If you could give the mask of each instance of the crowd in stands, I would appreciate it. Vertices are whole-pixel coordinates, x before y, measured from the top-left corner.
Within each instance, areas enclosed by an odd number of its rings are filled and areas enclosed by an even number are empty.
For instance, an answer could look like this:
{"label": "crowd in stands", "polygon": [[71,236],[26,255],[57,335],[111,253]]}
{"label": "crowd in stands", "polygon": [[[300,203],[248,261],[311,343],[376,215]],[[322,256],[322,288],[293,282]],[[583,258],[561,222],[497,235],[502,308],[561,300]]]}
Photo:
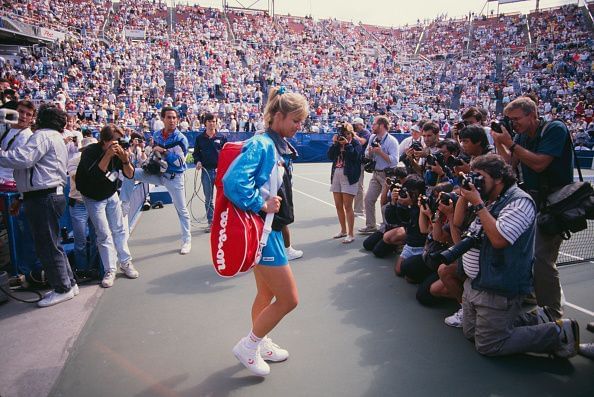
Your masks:
{"label": "crowd in stands", "polygon": [[[575,108],[581,102],[587,111],[592,100],[591,56],[592,36],[579,7],[572,5],[528,15],[470,16],[456,20],[441,16],[427,24],[390,28],[347,22],[286,16],[271,17],[264,12],[232,11],[225,13],[217,9],[179,5],[171,13],[165,2],[126,0],[116,4],[100,0],[74,0],[66,2],[20,0],[2,3],[3,14],[32,21],[45,21],[76,32],[42,54],[28,53],[18,62],[3,65],[1,77],[13,82],[21,97],[40,101],[59,100],[90,125],[117,120],[139,130],[151,128],[160,108],[166,105],[176,106],[189,129],[201,128],[200,115],[210,111],[218,114],[224,130],[241,131],[256,129],[269,85],[283,84],[292,90],[304,93],[310,102],[311,115],[306,124],[305,132],[327,132],[333,130],[336,121],[385,112],[397,131],[407,132],[413,123],[423,118],[439,120],[445,134],[459,115],[458,107],[480,106],[493,115],[501,112],[503,106],[522,93],[533,91],[543,99],[539,111],[551,118],[562,117],[576,133],[592,130],[590,122],[576,113]],[[91,39],[80,34],[84,30],[99,33],[100,29],[106,41]],[[144,38],[130,39],[124,33],[125,29],[145,31]],[[430,59],[415,59],[415,52]]]}

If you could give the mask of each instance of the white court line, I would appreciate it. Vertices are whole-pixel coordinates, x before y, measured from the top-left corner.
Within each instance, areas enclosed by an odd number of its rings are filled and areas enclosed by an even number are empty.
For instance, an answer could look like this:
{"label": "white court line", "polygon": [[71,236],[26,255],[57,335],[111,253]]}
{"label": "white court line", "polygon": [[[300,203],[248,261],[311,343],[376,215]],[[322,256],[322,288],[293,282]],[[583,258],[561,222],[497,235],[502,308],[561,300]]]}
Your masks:
{"label": "white court line", "polygon": [[305,177],[301,175],[293,174],[293,176],[295,176],[305,180],[320,184],[327,186],[331,186],[330,184],[326,183],[313,179]]}
{"label": "white court line", "polygon": [[[574,309],[594,317],[594,312],[574,304],[566,301],[564,304]],[[325,201],[301,191],[294,188],[292,190],[317,201],[327,205],[335,209],[335,205]],[[328,184],[304,177],[300,176],[298,177],[314,182],[329,186]],[[583,260],[583,258],[578,257],[560,252],[560,254],[579,260]],[[366,218],[362,216],[357,216],[362,219]],[[298,175],[293,175],[296,176]]]}
{"label": "white court line", "polygon": [[594,317],[594,312],[588,310],[572,303],[566,301],[565,304],[565,305],[570,307],[574,309]]}

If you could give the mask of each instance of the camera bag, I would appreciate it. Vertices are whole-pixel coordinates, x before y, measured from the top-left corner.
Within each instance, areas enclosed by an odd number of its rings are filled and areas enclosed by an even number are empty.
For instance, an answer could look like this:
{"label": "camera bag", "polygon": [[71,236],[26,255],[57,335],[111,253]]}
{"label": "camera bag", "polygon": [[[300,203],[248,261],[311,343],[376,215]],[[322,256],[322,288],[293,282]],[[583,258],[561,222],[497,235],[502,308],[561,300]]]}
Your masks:
{"label": "camera bag", "polygon": [[[573,156],[578,170],[579,178],[579,182],[574,182],[564,186],[540,200],[541,202],[540,210],[537,219],[537,224],[541,230],[547,234],[554,235],[561,235],[565,241],[571,237],[571,233],[575,233],[587,229],[587,219],[594,219],[594,190],[592,186],[589,182],[584,182],[576,151],[570,135],[569,134],[568,139],[573,152]],[[540,183],[540,190],[541,194],[548,191],[548,180],[545,174],[541,174]],[[546,125],[542,132],[544,133],[546,129]]]}
{"label": "camera bag", "polygon": [[[227,142],[223,147],[219,155],[215,185],[217,189],[211,233],[211,252],[214,269],[221,277],[231,277],[249,271],[257,262],[260,258],[262,249],[266,244],[271,231],[274,213],[266,214],[265,222],[260,215],[251,211],[244,211],[236,207],[225,195],[222,179],[233,162],[240,154],[243,146],[243,142]],[[276,161],[270,179],[270,192],[276,192],[279,187],[279,182],[282,178],[283,168],[278,166]]]}

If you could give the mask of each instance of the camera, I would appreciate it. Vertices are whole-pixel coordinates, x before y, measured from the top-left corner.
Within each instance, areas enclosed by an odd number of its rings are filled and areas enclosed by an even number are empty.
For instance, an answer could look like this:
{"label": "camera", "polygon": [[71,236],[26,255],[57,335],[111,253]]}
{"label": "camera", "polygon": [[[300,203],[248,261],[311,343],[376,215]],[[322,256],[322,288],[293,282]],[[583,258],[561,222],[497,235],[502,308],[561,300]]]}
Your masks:
{"label": "camera", "polygon": [[461,241],[446,250],[436,253],[429,254],[429,258],[433,264],[437,266],[440,264],[448,264],[452,263],[458,259],[470,249],[479,247],[482,240],[482,230],[474,233],[467,232],[462,235]]}
{"label": "camera", "polygon": [[119,138],[117,142],[119,146],[120,146],[125,150],[127,150],[130,146],[130,141],[123,138]]}
{"label": "camera", "polygon": [[502,119],[498,121],[493,121],[491,124],[491,130],[492,130],[498,133],[502,133],[503,132],[502,127],[506,127],[505,128],[512,137],[515,135],[512,124],[510,119],[507,116]]}
{"label": "camera", "polygon": [[461,186],[466,190],[470,190],[470,184],[472,183],[479,192],[483,190],[484,184],[484,177],[479,173],[474,171],[465,175],[461,174],[462,177],[461,182]]}
{"label": "camera", "polygon": [[447,205],[451,205],[449,204],[454,203],[457,201],[458,197],[455,193],[451,192],[450,193],[446,192],[442,192],[439,198],[439,200],[442,204]]}
{"label": "camera", "polygon": [[461,157],[457,157],[453,156],[451,158],[451,163],[454,167],[457,166],[461,166],[465,164],[465,162]]}
{"label": "camera", "polygon": [[19,115],[17,111],[10,109],[4,108],[0,110],[0,134],[2,134],[6,131],[10,130],[14,125],[18,124],[19,119]]}
{"label": "camera", "polygon": [[426,158],[426,164],[430,166],[434,166],[438,164],[443,168],[445,168],[445,161],[443,153],[439,152],[434,153],[436,154],[429,154]]}
{"label": "camera", "polygon": [[415,151],[422,151],[423,149],[422,145],[421,143],[417,141],[413,141],[410,147],[412,149]]}
{"label": "camera", "polygon": [[378,147],[380,146],[379,142],[375,139],[370,143],[370,146],[376,148],[374,147]]}
{"label": "camera", "polygon": [[404,198],[402,199],[409,197],[408,190],[406,187],[402,187],[398,192],[399,199],[400,198]]}
{"label": "camera", "polygon": [[386,178],[386,183],[389,187],[389,191],[391,192],[396,189],[399,190],[403,187],[402,186],[399,182],[397,178],[393,177]]}

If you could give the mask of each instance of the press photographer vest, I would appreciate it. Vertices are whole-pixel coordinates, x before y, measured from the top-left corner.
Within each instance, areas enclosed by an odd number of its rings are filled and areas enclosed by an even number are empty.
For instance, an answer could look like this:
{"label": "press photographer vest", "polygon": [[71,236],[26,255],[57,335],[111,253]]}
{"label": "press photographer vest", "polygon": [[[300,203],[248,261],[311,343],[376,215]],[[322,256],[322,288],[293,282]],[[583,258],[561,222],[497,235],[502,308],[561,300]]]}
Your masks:
{"label": "press photographer vest", "polygon": [[[532,288],[532,267],[534,260],[535,221],[513,244],[501,249],[497,249],[492,246],[488,238],[484,236],[481,244],[478,276],[470,283],[475,290],[487,291],[510,298],[520,295],[526,295],[530,293]],[[530,196],[514,184],[508,189],[489,211],[496,220],[502,210],[513,201],[523,198],[528,198],[533,202]]]}

